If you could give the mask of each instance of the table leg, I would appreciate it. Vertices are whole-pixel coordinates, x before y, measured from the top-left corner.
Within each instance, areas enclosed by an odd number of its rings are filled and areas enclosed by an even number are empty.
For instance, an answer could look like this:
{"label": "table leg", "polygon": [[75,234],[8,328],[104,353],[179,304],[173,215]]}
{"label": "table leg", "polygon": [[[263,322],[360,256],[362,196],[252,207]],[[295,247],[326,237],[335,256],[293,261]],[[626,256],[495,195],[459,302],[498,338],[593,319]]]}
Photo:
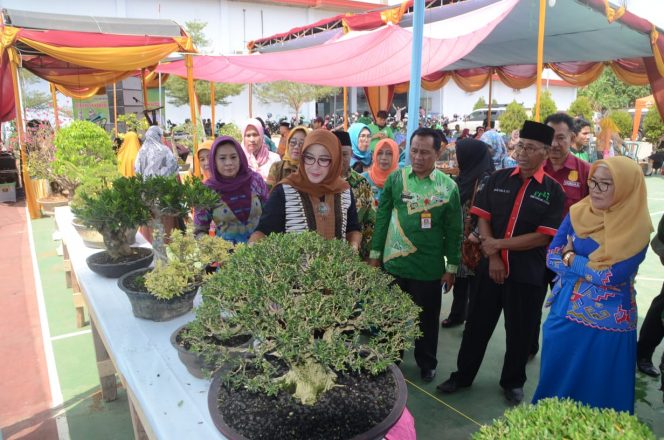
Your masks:
{"label": "table leg", "polygon": [[71,280],[72,268],[71,263],[67,247],[63,240],[62,244],[63,248],[64,269],[65,273],[65,280],[67,289],[72,287],[72,278]]}
{"label": "table leg", "polygon": [[85,302],[75,272],[71,271],[70,275],[72,292],[72,297],[74,305],[76,312],[76,325],[79,329],[85,325],[85,316],[84,312]]}
{"label": "table leg", "polygon": [[99,335],[94,321],[91,315],[90,322],[97,363],[97,367],[102,391],[102,396],[105,401],[114,401],[117,397],[117,386],[114,366],[106,349]]}
{"label": "table leg", "polygon": [[133,427],[134,435],[135,440],[150,440],[137,413],[134,406],[133,402],[131,398],[129,398],[129,406],[132,423]]}

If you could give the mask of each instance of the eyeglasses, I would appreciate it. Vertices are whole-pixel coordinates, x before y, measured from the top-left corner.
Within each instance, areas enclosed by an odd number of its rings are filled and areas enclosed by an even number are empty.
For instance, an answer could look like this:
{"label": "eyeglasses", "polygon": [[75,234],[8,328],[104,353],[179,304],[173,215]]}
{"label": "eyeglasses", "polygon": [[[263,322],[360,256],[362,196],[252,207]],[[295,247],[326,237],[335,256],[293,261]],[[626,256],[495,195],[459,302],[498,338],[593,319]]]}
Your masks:
{"label": "eyeglasses", "polygon": [[515,149],[517,153],[524,151],[529,155],[531,155],[543,149],[545,150],[547,148],[542,148],[530,146],[531,145],[527,146],[517,145]]}
{"label": "eyeglasses", "polygon": [[289,142],[289,146],[293,147],[298,146],[301,148],[302,148],[304,144],[304,140],[298,142],[297,140],[292,140],[290,141]]}
{"label": "eyeglasses", "polygon": [[588,182],[589,189],[594,190],[596,190],[600,192],[606,192],[613,183],[607,182],[602,182],[592,179],[588,179],[587,184]]}
{"label": "eyeglasses", "polygon": [[304,160],[305,165],[313,165],[317,162],[319,166],[325,168],[329,167],[332,162],[332,159],[328,157],[319,157],[317,158],[313,156],[305,154],[303,157],[303,162]]}

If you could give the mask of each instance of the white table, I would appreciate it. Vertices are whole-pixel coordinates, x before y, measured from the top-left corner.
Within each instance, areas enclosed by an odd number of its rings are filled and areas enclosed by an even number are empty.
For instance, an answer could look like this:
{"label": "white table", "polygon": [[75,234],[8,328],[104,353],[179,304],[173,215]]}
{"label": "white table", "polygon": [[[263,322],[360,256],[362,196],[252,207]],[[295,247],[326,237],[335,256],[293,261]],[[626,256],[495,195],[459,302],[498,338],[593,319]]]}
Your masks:
{"label": "white table", "polygon": [[[85,261],[89,255],[100,250],[85,247],[82,240],[71,223],[73,217],[69,207],[57,207],[55,211],[55,218],[70,260],[72,278],[80,286],[81,298],[88,307],[103,398],[108,401],[116,399],[116,372],[127,390],[135,437],[139,439],[224,439],[213,423],[208,410],[207,399],[210,382],[193,377],[179,360],[176,350],[170,345],[170,336],[180,326],[194,318],[193,312],[166,322],[154,322],[134,317],[127,295],[117,287],[117,279],[104,278],[90,271]],[[137,234],[137,245],[149,246],[141,235]]]}

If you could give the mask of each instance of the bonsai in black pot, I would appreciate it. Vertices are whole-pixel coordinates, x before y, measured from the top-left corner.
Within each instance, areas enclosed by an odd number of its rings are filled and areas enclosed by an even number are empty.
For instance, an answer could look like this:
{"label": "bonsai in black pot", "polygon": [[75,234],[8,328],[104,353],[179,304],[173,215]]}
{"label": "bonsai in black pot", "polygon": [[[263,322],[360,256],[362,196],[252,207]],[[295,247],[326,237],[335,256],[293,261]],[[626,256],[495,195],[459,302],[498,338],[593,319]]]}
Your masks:
{"label": "bonsai in black pot", "polygon": [[[363,263],[346,243],[338,240],[325,240],[316,233],[309,232],[300,234],[273,234],[252,246],[239,246],[221,270],[202,288],[204,302],[197,310],[197,318],[216,335],[232,332],[250,334],[256,339],[247,356],[221,359],[228,365],[215,374],[208,400],[212,418],[225,436],[232,439],[255,438],[299,438],[312,439],[381,438],[399,418],[405,406],[406,390],[404,379],[394,362],[400,359],[400,352],[409,348],[419,332],[417,325],[418,307],[393,282],[391,277]],[[218,350],[213,344],[200,344],[203,352]]]}
{"label": "bonsai in black pot", "polygon": [[206,270],[207,265],[212,262],[222,264],[228,257],[232,244],[218,237],[203,236],[196,240],[192,228],[188,228],[185,232],[174,230],[171,235],[169,244],[165,246],[166,262],[158,260],[154,269],[139,269],[123,275],[118,281],[118,285],[127,295],[132,305],[132,309],[135,316],[156,321],[165,321],[181,315],[191,310],[198,287],[210,277]]}
{"label": "bonsai in black pot", "polygon": [[127,272],[150,265],[153,258],[153,253],[151,249],[130,247],[126,239],[128,231],[147,223],[150,219],[150,212],[141,199],[142,181],[134,177],[130,178],[122,178],[114,180],[110,188],[104,188],[95,195],[91,195],[84,193],[80,194],[81,202],[72,208],[72,212],[84,225],[94,228],[102,235],[106,250],[92,255],[86,260],[91,270],[107,277],[116,278]]}

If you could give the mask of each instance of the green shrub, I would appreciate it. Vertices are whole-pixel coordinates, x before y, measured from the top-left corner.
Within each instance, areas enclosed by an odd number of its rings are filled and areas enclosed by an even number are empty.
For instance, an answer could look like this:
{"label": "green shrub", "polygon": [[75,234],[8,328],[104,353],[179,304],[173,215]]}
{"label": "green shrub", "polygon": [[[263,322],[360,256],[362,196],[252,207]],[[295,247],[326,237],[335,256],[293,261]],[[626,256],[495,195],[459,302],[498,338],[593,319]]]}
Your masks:
{"label": "green shrub", "polygon": [[627,139],[631,137],[633,123],[632,118],[628,112],[623,110],[614,110],[609,113],[608,117],[615,123],[619,130],[620,138]]}
{"label": "green shrub", "polygon": [[636,418],[625,412],[617,412],[613,410],[591,408],[569,399],[560,400],[554,399],[542,399],[537,405],[523,405],[506,411],[503,417],[494,421],[491,425],[482,427],[479,431],[472,436],[473,440],[522,440],[526,439],[547,440],[569,439],[582,440],[598,439],[607,440],[629,440],[656,439],[650,429]]}
{"label": "green shrub", "polygon": [[644,117],[643,124],[644,140],[653,144],[655,148],[658,146],[660,138],[664,133],[664,124],[656,106],[653,106]]}
{"label": "green shrub", "polygon": [[548,116],[557,112],[557,107],[555,103],[549,90],[545,90],[541,92],[540,103],[540,120],[544,121]]}
{"label": "green shrub", "polygon": [[568,110],[568,114],[569,114],[573,117],[581,117],[587,121],[592,123],[593,116],[593,112],[594,114],[592,103],[590,98],[586,96],[578,96],[571,104]]}
{"label": "green shrub", "polygon": [[239,127],[233,123],[225,123],[217,132],[217,136],[229,136],[241,143],[243,141],[243,137],[241,131]]}
{"label": "green shrub", "polygon": [[514,130],[518,130],[522,128],[524,121],[528,118],[525,109],[522,104],[512,101],[506,108],[505,112],[499,116],[500,130],[504,133],[510,133]]}
{"label": "green shrub", "polygon": [[[230,386],[241,387],[273,395],[285,389],[303,404],[314,404],[323,393],[333,387],[338,373],[352,371],[379,374],[400,358],[400,351],[408,349],[419,332],[417,324],[419,309],[406,294],[393,284],[391,277],[361,262],[345,241],[327,240],[312,232],[298,234],[273,234],[252,246],[239,246],[221,270],[202,287],[203,303],[197,310],[196,320],[220,339],[233,334],[251,334],[258,342],[249,348],[249,356],[227,360],[224,378]],[[218,352],[218,345],[202,343],[201,351],[211,358]],[[273,264],[275,255],[279,255],[278,264]]]}

